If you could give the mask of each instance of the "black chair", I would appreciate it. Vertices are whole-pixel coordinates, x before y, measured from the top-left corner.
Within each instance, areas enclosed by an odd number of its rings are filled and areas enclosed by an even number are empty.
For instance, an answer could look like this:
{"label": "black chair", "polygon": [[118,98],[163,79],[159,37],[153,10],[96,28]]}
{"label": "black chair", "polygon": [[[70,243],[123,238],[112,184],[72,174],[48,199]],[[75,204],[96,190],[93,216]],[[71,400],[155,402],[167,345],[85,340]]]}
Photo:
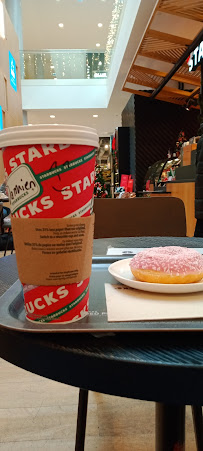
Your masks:
{"label": "black chair", "polygon": [[3,251],[4,251],[4,256],[6,256],[7,249],[8,250],[10,250],[12,254],[13,253],[14,247],[12,231],[11,222],[6,220],[6,218],[4,221],[3,214],[3,206],[1,203],[0,208],[0,250]]}
{"label": "black chair", "polygon": [[181,199],[173,197],[159,197],[143,198],[124,199],[110,199],[95,198],[94,203],[95,223],[94,238],[130,237],[143,236],[173,236],[182,237],[186,236],[186,220],[184,203]]}

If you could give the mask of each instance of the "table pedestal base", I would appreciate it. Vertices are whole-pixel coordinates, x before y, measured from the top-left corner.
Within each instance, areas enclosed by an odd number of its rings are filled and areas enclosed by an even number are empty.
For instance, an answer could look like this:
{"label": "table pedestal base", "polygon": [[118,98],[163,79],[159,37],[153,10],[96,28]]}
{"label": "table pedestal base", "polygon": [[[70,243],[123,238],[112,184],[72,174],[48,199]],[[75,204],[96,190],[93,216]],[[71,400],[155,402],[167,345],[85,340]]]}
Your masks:
{"label": "table pedestal base", "polygon": [[185,406],[173,405],[166,404],[160,403],[156,403],[156,451],[185,451]]}

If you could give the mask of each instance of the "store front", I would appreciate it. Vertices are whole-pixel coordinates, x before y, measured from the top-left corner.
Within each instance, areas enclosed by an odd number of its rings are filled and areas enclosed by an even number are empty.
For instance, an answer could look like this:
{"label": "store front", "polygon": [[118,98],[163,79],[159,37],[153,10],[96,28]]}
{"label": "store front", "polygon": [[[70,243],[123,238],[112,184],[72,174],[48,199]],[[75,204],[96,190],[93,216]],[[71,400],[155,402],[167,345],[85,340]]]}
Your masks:
{"label": "store front", "polygon": [[[201,97],[201,70],[203,58],[203,32],[202,28],[197,32],[193,24],[187,34],[184,27],[176,28],[176,34],[167,34],[161,24],[165,16],[159,16],[159,31],[154,29],[153,24],[148,27],[135,58],[127,75],[124,85],[123,90],[133,94],[122,114],[122,123],[123,127],[130,126],[131,132],[135,137],[133,145],[131,144],[130,152],[133,156],[135,169],[134,178],[134,188],[137,196],[151,197],[155,196],[178,197],[183,200],[185,205],[187,224],[187,236],[193,236],[196,222],[195,215],[195,198],[196,150],[198,141],[200,137],[199,129],[202,116]],[[183,9],[179,14],[183,19],[183,24],[185,19]],[[171,13],[169,1],[167,13]],[[165,25],[166,32],[169,25],[166,20]],[[198,20],[193,13],[193,21]],[[155,12],[154,21],[158,20]]]}

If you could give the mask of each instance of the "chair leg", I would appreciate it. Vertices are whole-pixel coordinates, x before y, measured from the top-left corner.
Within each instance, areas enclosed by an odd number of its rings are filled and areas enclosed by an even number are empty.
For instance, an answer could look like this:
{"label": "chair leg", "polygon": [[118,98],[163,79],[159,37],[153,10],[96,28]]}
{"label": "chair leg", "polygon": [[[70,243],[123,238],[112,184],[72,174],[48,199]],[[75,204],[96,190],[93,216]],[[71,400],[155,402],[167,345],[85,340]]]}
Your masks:
{"label": "chair leg", "polygon": [[197,450],[198,451],[202,451],[203,449],[203,424],[202,407],[200,406],[194,405],[196,406],[191,406],[192,410],[193,420],[195,435]]}
{"label": "chair leg", "polygon": [[8,247],[9,239],[9,235],[10,235],[8,231],[7,237],[6,246],[4,252],[4,256],[6,256],[7,249]]}
{"label": "chair leg", "polygon": [[75,451],[84,451],[85,438],[86,422],[87,415],[88,397],[88,390],[80,389],[79,393],[78,412],[77,421],[76,438],[75,447]]}
{"label": "chair leg", "polygon": [[11,254],[13,254],[14,246],[12,234],[12,231],[11,233],[12,241]]}

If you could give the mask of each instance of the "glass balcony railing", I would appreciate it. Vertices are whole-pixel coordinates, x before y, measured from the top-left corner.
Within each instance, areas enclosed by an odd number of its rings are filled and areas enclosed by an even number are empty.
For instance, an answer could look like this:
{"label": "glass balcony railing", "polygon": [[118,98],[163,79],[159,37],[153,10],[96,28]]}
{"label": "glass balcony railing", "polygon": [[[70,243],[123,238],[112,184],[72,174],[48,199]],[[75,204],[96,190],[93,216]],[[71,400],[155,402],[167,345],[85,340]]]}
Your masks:
{"label": "glass balcony railing", "polygon": [[43,50],[21,51],[21,78],[26,79],[102,79],[107,78],[107,70],[105,67],[105,56],[104,52],[97,53],[85,50],[65,50]]}

